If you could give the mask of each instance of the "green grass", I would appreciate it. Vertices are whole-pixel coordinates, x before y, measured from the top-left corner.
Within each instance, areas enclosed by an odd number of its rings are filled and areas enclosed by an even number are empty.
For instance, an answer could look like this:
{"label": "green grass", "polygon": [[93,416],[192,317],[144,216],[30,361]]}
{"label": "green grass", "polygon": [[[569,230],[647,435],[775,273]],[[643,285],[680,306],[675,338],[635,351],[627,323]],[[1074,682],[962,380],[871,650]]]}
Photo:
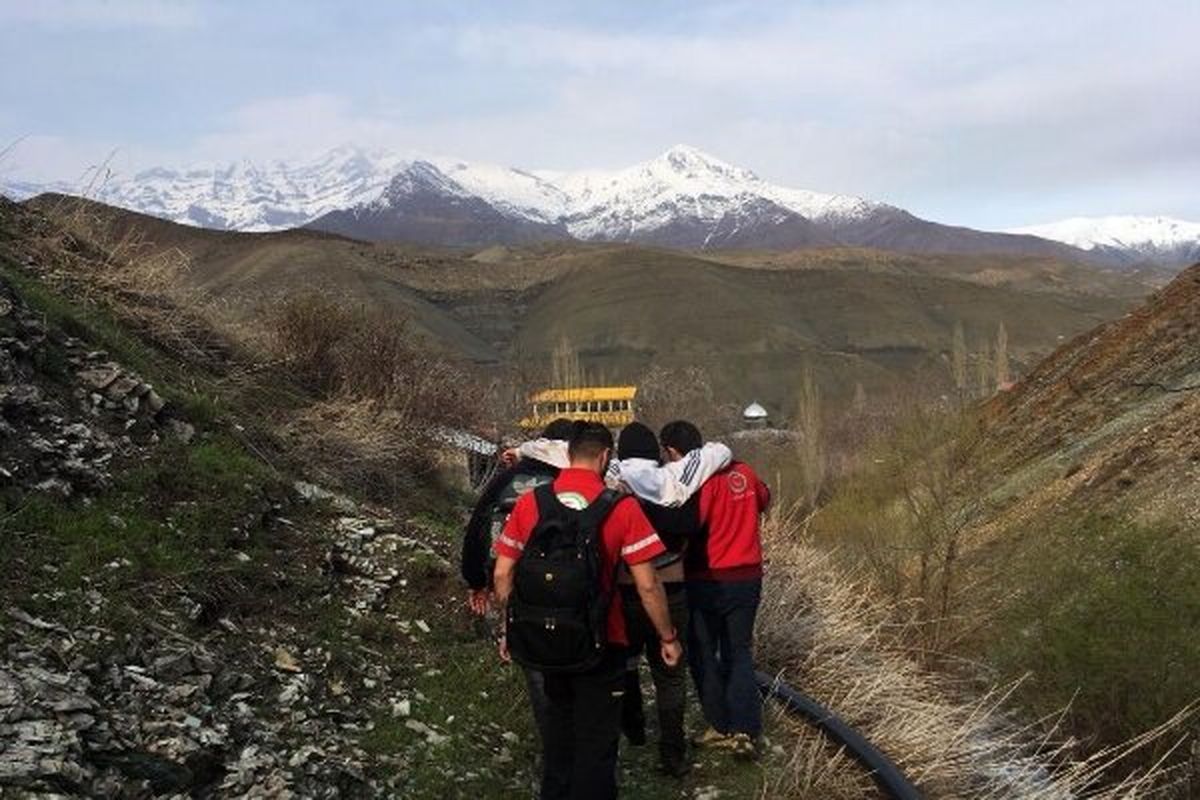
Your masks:
{"label": "green grass", "polygon": [[1035,711],[1048,714],[1070,705],[1069,721],[1078,733],[1094,736],[1102,743],[1115,744],[1160,723],[1200,697],[1195,668],[1200,662],[1200,536],[1175,524],[1144,525],[1119,517],[1092,515],[1046,527],[1026,538],[1024,549],[1013,562],[1009,582],[1019,598],[1001,613],[998,628],[983,652],[1011,677],[1031,673],[1019,697]]}
{"label": "green grass", "polygon": [[[409,622],[409,633],[400,633],[388,623],[360,622],[352,633],[380,651],[405,654],[396,663],[398,684],[405,687],[411,703],[411,718],[401,718],[382,708],[373,717],[373,728],[362,735],[359,745],[374,756],[399,758],[404,767],[397,773],[381,767],[377,777],[396,780],[397,794],[409,798],[500,798],[528,796],[538,780],[538,745],[520,668],[501,664],[484,624],[467,616],[461,605],[461,592],[448,599],[450,582],[429,578],[396,591],[388,615]],[[717,786],[723,798],[757,797],[768,770],[781,766],[769,755],[763,765],[740,763],[721,753],[694,753],[699,766],[682,781],[659,774],[651,721],[651,744],[636,748],[621,741],[621,797],[639,800],[694,797],[697,787]],[[424,733],[408,728],[408,719],[417,720],[449,738],[439,744],[429,744]],[[644,678],[649,720],[654,720],[652,685],[647,674]],[[689,710],[692,728],[701,724],[694,700]],[[427,635],[415,623],[419,618],[431,628]]]}
{"label": "green grass", "polygon": [[[203,377],[194,366],[180,364],[175,358],[151,346],[138,337],[115,315],[98,303],[70,301],[41,281],[25,273],[0,256],[0,278],[12,284],[30,308],[44,318],[47,324],[83,341],[92,349],[106,351],[110,358],[133,370],[152,383],[163,398],[178,408],[188,421],[200,428],[213,427],[221,414],[214,390],[200,388],[197,379]],[[64,381],[70,378],[70,369],[62,349],[48,345],[39,351],[36,365],[42,374],[54,380]]]}
{"label": "green grass", "polygon": [[[110,489],[94,499],[70,501],[36,494],[21,498],[11,494],[0,506],[0,538],[7,554],[0,572],[8,602],[28,599],[40,590],[48,602],[57,604],[58,593],[73,597],[79,590],[101,582],[118,596],[136,602],[137,593],[147,585],[171,580],[186,584],[217,571],[232,577],[250,576],[253,566],[232,557],[235,548],[252,556],[265,544],[251,521],[276,480],[230,440],[215,438],[189,445],[163,443],[144,461],[118,472]],[[234,531],[248,527],[243,535]]]}

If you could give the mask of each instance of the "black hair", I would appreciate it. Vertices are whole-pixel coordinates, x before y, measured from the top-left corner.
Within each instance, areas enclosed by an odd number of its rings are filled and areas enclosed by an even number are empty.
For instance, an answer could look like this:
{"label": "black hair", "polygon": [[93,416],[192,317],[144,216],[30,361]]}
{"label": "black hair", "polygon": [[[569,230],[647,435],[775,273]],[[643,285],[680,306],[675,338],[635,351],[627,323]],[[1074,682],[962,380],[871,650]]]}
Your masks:
{"label": "black hair", "polygon": [[677,420],[668,423],[661,429],[659,437],[661,443],[664,448],[671,447],[682,455],[703,446],[703,438],[699,429],[692,423],[685,420]]}
{"label": "black hair", "polygon": [[658,461],[660,457],[660,450],[658,441],[653,431],[643,423],[634,421],[624,427],[617,438],[617,457],[620,459],[639,458]]}
{"label": "black hair", "polygon": [[557,418],[548,424],[541,433],[542,437],[547,439],[564,440],[569,440],[573,433],[574,427],[574,423],[570,420],[566,418]]}
{"label": "black hair", "polygon": [[590,459],[599,457],[603,450],[613,450],[614,442],[611,431],[605,426],[597,422],[575,421],[568,446],[568,453],[571,460],[582,458]]}

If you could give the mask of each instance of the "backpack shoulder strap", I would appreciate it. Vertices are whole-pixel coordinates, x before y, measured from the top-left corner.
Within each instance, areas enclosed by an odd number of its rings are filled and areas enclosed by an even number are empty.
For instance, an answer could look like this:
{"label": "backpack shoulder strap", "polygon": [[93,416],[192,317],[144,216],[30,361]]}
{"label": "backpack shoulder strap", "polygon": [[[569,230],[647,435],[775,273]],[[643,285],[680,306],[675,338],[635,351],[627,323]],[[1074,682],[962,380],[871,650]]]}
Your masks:
{"label": "backpack shoulder strap", "polygon": [[598,530],[605,520],[623,498],[622,494],[612,489],[606,489],[582,512],[582,521],[586,527]]}
{"label": "backpack shoulder strap", "polygon": [[544,519],[557,514],[565,508],[559,500],[553,486],[553,481],[535,486],[533,493],[537,505],[539,522]]}

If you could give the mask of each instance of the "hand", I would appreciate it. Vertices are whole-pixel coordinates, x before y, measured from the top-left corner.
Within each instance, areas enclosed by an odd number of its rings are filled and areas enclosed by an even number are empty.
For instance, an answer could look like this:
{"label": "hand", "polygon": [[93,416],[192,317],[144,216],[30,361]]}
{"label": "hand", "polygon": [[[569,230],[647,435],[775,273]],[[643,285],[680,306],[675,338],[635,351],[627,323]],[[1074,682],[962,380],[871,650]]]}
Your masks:
{"label": "hand", "polygon": [[503,663],[508,664],[512,661],[510,653],[508,648],[506,636],[501,634],[498,641],[498,651],[500,659]]}
{"label": "hand", "polygon": [[471,612],[479,616],[484,616],[487,612],[490,606],[490,593],[488,589],[485,588],[481,589],[469,589],[467,603]]}
{"label": "hand", "polygon": [[504,466],[509,467],[513,466],[520,458],[520,451],[516,448],[508,448],[503,450],[499,454],[499,460]]}
{"label": "hand", "polygon": [[682,643],[676,638],[674,641],[660,643],[662,662],[669,667],[675,667],[680,663],[683,653]]}

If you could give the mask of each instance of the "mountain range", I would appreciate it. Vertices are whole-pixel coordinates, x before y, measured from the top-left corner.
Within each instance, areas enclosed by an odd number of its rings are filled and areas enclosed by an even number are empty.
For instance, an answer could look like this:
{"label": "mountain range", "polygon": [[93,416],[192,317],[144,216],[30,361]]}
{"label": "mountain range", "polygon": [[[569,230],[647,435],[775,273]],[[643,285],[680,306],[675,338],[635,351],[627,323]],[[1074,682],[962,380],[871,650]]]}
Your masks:
{"label": "mountain range", "polygon": [[1170,266],[1187,265],[1200,261],[1200,224],[1166,217],[1106,216],[1102,217],[1076,217],[1057,222],[1014,229],[1009,232],[1036,236],[1065,243],[1116,264],[1130,264],[1147,263]]}
{"label": "mountain range", "polygon": [[[654,159],[623,169],[568,172],[520,169],[444,158],[407,158],[385,151],[343,146],[304,161],[240,162],[175,170],[160,167],[108,181],[88,194],[102,202],[178,222],[220,230],[267,231],[304,226],[361,239],[468,247],[572,239],[593,242],[625,242],[692,250],[741,249],[789,249],[846,245],[916,253],[1039,255],[1121,267],[1142,264],[1181,266],[1200,257],[1200,225],[1160,219],[1126,218],[1076,220],[1003,232],[987,232],[925,220],[901,208],[865,198],[782,187],[687,145],[677,145]],[[8,182],[0,190],[18,199],[46,191],[71,191],[67,186]]]}

